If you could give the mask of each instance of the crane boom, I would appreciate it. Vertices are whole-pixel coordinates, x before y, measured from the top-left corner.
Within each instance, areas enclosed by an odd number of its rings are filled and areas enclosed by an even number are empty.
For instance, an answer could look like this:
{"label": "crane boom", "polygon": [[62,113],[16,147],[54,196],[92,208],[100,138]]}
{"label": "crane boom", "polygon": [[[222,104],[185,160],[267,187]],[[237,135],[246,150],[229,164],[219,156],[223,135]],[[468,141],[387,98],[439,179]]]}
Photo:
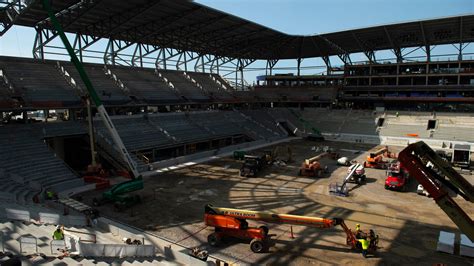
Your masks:
{"label": "crane boom", "polygon": [[58,33],[64,45],[70,56],[72,61],[85,85],[90,97],[94,103],[108,131],[112,137],[114,142],[117,146],[120,153],[127,165],[132,174],[134,179],[140,178],[140,175],[134,161],[132,159],[121,139],[104,106],[102,102],[96,92],[87,74],[84,69],[82,64],[77,57],[70,43],[65,34],[63,29],[52,10],[50,0],[43,0],[43,9],[47,12],[52,24]]}
{"label": "crane boom", "polygon": [[322,153],[316,156],[306,159],[305,160],[305,164],[309,165],[314,162],[320,160],[326,156],[330,155],[329,154],[328,152],[323,152],[325,153]]}
{"label": "crane boom", "polygon": [[262,212],[229,208],[217,207],[210,205],[206,205],[205,212],[209,214],[223,215],[240,219],[244,219],[260,221],[271,223],[287,224],[300,225],[310,226],[320,228],[329,228],[339,224],[340,219],[331,219],[321,218],[306,216],[292,215],[288,214],[278,214],[267,212]]}
{"label": "crane boom", "polygon": [[[445,184],[456,192],[469,202],[474,202],[474,186],[453,169],[449,163],[445,161],[425,143],[421,141],[416,143],[411,144],[407,147],[399,154],[398,159],[408,171],[410,175],[416,178],[417,180],[432,197],[440,208],[444,211],[463,233],[467,235],[471,241],[474,241],[474,222],[454,200],[450,197],[448,192],[439,183]],[[427,162],[432,162],[434,169],[427,167]]]}

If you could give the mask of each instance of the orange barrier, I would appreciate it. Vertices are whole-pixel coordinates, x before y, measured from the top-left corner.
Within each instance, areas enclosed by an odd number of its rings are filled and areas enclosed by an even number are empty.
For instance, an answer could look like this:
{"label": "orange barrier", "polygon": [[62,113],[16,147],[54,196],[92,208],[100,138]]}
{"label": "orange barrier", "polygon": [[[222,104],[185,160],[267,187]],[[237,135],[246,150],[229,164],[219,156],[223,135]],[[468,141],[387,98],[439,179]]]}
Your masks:
{"label": "orange barrier", "polygon": [[410,133],[412,134],[406,134],[407,136],[412,137],[419,137],[419,135],[415,133]]}

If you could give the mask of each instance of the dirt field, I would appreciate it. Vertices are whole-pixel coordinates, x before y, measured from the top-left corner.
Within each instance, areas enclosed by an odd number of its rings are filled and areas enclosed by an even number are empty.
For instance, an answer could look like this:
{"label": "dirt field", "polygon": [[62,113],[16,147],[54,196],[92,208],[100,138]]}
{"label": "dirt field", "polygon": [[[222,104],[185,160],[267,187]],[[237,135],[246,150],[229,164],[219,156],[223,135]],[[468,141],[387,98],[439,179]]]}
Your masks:
{"label": "dirt field", "polygon": [[[445,254],[436,252],[437,239],[440,230],[460,233],[444,212],[440,210],[432,199],[416,194],[416,181],[412,180],[407,192],[388,191],[384,189],[385,170],[365,169],[368,179],[366,184],[359,186],[349,183],[350,197],[329,196],[328,183],[341,182],[346,174],[347,167],[336,166],[336,162],[330,159],[323,159],[323,163],[328,165],[330,173],[326,177],[318,179],[297,176],[299,165],[305,159],[317,154],[310,147],[326,145],[339,150],[339,154],[362,162],[367,155],[366,151],[374,147],[369,145],[328,142],[323,143],[303,141],[295,141],[290,144],[292,150],[294,162],[286,166],[270,166],[259,177],[253,178],[240,177],[238,173],[241,163],[229,158],[166,173],[145,180],[145,190],[140,193],[144,201],[141,205],[120,213],[113,211],[110,205],[99,207],[100,211],[105,215],[128,223],[188,246],[200,246],[208,250],[211,255],[226,257],[232,262],[243,264],[319,265],[324,264],[362,265],[411,264],[432,265],[436,263],[445,263],[449,265],[472,265],[474,260],[458,256]],[[344,218],[349,227],[354,228],[356,223],[360,223],[363,229],[374,229],[380,237],[380,248],[375,257],[364,259],[361,254],[352,251],[345,244],[345,235],[340,227],[325,230],[293,225],[294,239],[290,235],[290,226],[269,224],[273,244],[267,253],[255,254],[250,251],[248,243],[234,241],[225,243],[216,249],[207,245],[207,236],[214,230],[203,225],[204,206],[209,203],[216,206],[333,218],[337,217]],[[460,201],[464,209],[472,217],[474,213],[474,205]],[[88,204],[97,193],[88,193],[83,200]],[[347,150],[362,150],[361,154]],[[262,223],[248,222],[252,225],[259,225]]]}

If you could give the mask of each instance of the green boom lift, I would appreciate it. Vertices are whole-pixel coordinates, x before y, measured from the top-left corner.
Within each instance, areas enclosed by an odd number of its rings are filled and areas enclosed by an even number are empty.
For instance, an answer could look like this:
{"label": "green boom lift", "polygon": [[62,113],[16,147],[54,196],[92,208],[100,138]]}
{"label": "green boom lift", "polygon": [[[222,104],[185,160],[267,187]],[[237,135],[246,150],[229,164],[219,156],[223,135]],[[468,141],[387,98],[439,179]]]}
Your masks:
{"label": "green boom lift", "polygon": [[112,137],[114,142],[127,165],[132,176],[132,180],[117,184],[107,191],[103,193],[101,200],[94,199],[94,204],[99,204],[107,202],[113,202],[117,208],[122,208],[140,202],[140,197],[137,195],[133,196],[129,194],[130,192],[140,190],[144,188],[142,177],[139,173],[135,164],[131,158],[107,112],[103,104],[97,94],[81,62],[79,61],[60,24],[52,10],[50,0],[43,0],[43,9],[47,12],[52,24],[58,33],[62,41],[70,56],[72,61],[88,91],[90,97],[94,103],[107,129]]}

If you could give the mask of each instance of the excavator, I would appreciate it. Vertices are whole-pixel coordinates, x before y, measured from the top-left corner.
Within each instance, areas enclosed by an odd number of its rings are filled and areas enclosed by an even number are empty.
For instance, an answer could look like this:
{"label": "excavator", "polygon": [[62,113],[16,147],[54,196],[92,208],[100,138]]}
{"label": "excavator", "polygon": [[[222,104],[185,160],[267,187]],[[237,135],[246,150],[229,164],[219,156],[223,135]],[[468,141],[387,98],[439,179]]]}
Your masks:
{"label": "excavator", "polygon": [[396,158],[396,154],[391,153],[388,148],[387,146],[382,148],[381,148],[373,152],[370,152],[369,157],[368,155],[365,163],[364,161],[364,167],[367,168],[384,169],[387,167],[387,163],[388,162],[384,161],[384,157],[387,158]]}
{"label": "excavator", "polygon": [[318,155],[308,159],[305,159],[300,168],[298,174],[300,176],[314,176],[319,178],[322,177],[323,173],[327,171],[327,167],[323,168],[320,162],[321,159],[325,157],[330,157],[334,159],[336,159],[337,155],[336,153],[331,152],[327,151],[329,152],[324,152]]}
{"label": "excavator", "polygon": [[399,153],[398,158],[410,175],[416,179],[430,195],[436,203],[469,239],[474,242],[474,222],[470,217],[449,194],[445,187],[449,188],[467,201],[473,203],[474,201],[474,186],[462,176],[446,161],[441,157],[424,142],[420,141],[409,145],[404,150]]}
{"label": "excavator", "polygon": [[43,8],[47,13],[50,20],[53,26],[59,35],[72,61],[88,91],[89,97],[95,105],[99,114],[114,142],[118,151],[119,151],[127,165],[132,179],[112,186],[111,189],[103,193],[102,199],[94,199],[94,205],[99,205],[105,202],[114,202],[117,209],[137,203],[141,198],[137,195],[129,195],[130,192],[140,190],[144,187],[142,178],[135,164],[121,139],[104,106],[92,84],[82,64],[77,57],[74,50],[66,36],[62,27],[55,15],[54,11],[52,10],[50,0],[43,0]]}
{"label": "excavator", "polygon": [[332,228],[340,224],[346,234],[346,244],[355,250],[362,250],[361,246],[358,240],[363,238],[369,241],[368,253],[374,254],[378,247],[378,237],[374,230],[354,232],[348,228],[343,219],[339,218],[330,219],[286,214],[280,214],[228,208],[216,207],[209,204],[205,206],[205,224],[215,228],[215,232],[208,236],[208,243],[212,246],[218,246],[220,242],[223,238],[230,237],[250,241],[250,249],[255,253],[262,252],[268,248],[269,234],[269,230],[267,226],[253,227],[249,227],[247,220],[263,221],[269,223],[297,225],[309,226],[323,229]]}

